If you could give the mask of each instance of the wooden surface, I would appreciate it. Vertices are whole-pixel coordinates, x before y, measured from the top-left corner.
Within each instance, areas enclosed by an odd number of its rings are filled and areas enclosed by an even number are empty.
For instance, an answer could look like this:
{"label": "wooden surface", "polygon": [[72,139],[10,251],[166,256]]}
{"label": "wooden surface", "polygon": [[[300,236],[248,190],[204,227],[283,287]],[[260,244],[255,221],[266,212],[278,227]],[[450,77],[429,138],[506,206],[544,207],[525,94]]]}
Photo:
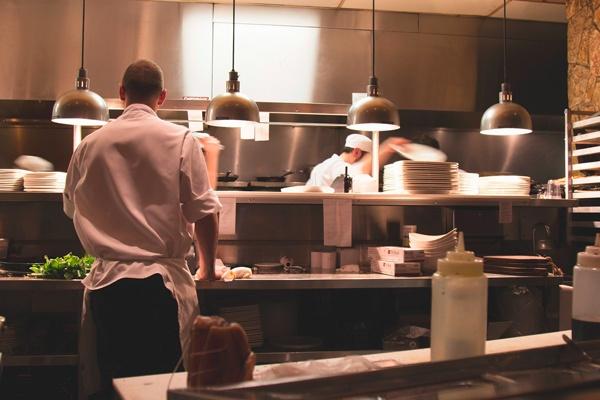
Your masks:
{"label": "wooden surface", "polygon": [[[185,388],[187,373],[174,373],[171,380],[171,374],[165,374],[126,378],[114,379],[114,386],[122,400],[167,400],[167,388]],[[486,354],[493,354],[563,344],[562,334],[570,335],[570,331],[562,331],[543,334],[488,341],[486,345]],[[380,353],[364,356],[370,361],[382,365],[414,364],[430,361],[430,348],[407,351]],[[254,373],[259,373],[269,366],[257,366]]]}

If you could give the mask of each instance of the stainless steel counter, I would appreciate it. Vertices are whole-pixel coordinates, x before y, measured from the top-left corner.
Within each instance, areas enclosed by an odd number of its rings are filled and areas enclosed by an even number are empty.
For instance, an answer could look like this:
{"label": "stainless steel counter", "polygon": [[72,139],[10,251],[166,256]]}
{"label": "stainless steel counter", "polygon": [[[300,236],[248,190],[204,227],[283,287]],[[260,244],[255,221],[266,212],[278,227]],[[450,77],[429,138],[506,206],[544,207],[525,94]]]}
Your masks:
{"label": "stainless steel counter", "polygon": [[[383,193],[371,193],[357,194],[335,193],[331,194],[319,193],[286,193],[276,192],[218,191],[219,198],[235,198],[237,203],[244,204],[321,204],[324,199],[345,199],[352,200],[353,204],[360,205],[420,206],[442,206],[451,207],[455,206],[496,207],[501,203],[510,203],[515,207],[572,207],[578,204],[577,200],[555,199],[542,199],[526,196],[495,196],[473,195],[406,195]],[[0,194],[0,202],[43,202],[62,201],[62,195],[57,193],[43,193],[5,192]]]}
{"label": "stainless steel counter", "polygon": [[[251,279],[235,280],[231,282],[217,281],[199,281],[195,283],[199,290],[296,290],[319,289],[337,289],[420,288],[427,288],[431,286],[431,277],[393,277],[377,274],[255,274]],[[83,286],[80,280],[65,281],[61,280],[24,278],[0,278],[0,290],[42,290],[46,291],[59,290],[82,290]],[[529,277],[491,274],[487,274],[490,287],[499,287],[515,285],[534,286],[542,286],[557,285],[562,282],[562,277],[551,276],[547,277]]]}

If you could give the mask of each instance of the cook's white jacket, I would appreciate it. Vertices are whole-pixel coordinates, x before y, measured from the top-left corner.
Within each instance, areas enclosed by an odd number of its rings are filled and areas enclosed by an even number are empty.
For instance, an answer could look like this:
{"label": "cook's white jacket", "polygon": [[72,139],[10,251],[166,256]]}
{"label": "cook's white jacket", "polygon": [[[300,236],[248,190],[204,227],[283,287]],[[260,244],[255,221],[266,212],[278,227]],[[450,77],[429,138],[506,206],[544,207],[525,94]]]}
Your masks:
{"label": "cook's white jacket", "polygon": [[[69,167],[64,195],[64,212],[72,218],[79,238],[87,253],[97,258],[90,273],[83,281],[87,291],[100,289],[122,278],[142,279],[160,273],[167,289],[172,293],[178,304],[181,347],[185,356],[189,340],[190,323],[199,310],[194,281],[183,259],[192,244],[193,223],[210,214],[219,212],[221,206],[215,193],[210,187],[206,166],[200,145],[186,128],[161,120],[149,106],[134,104],[127,107],[120,117],[84,138],[73,155]],[[89,307],[84,303],[83,324],[89,323]]]}

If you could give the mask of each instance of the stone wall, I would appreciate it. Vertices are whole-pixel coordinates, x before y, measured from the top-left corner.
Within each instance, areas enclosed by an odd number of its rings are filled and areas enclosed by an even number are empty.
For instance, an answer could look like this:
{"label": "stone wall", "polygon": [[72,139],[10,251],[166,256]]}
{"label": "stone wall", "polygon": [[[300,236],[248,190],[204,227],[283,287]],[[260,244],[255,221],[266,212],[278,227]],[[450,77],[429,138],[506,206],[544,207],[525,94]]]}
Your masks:
{"label": "stone wall", "polygon": [[566,11],[568,23],[568,103],[570,108],[575,111],[591,111],[596,112],[600,111],[600,0],[566,0]]}

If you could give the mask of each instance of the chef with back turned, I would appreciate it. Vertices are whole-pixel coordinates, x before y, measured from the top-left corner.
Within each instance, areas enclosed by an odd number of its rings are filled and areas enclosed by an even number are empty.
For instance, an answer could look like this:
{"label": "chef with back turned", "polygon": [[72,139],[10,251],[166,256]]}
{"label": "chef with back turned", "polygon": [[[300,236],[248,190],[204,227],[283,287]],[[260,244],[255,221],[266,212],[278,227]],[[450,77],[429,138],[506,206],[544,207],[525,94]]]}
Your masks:
{"label": "chef with back turned", "polygon": [[171,372],[188,346],[191,322],[199,311],[195,284],[184,259],[195,235],[199,274],[204,279],[213,279],[218,226],[219,201],[209,182],[206,163],[218,156],[218,146],[200,144],[187,128],[161,120],[155,112],[166,98],[162,70],[153,62],[139,59],[125,70],[120,89],[120,98],[125,102],[125,109],[120,117],[86,137],[74,153],[69,166],[64,194],[64,212],[72,218],[79,238],[86,252],[97,258],[90,273],[83,281],[85,288],[81,339],[82,383],[85,393],[94,399],[112,398],[112,378],[163,373]]}
{"label": "chef with back turned", "polygon": [[[341,154],[334,154],[329,158],[317,165],[312,169],[310,177],[306,184],[312,186],[331,186],[335,179],[340,176],[345,174],[346,167],[348,170],[348,175],[354,177],[360,174],[369,174],[371,171],[371,158],[372,142],[370,138],[364,135],[355,133],[347,136]],[[390,137],[383,142],[379,148],[379,159],[380,165],[385,165],[395,152],[392,145],[401,146],[409,141],[399,137]]]}

